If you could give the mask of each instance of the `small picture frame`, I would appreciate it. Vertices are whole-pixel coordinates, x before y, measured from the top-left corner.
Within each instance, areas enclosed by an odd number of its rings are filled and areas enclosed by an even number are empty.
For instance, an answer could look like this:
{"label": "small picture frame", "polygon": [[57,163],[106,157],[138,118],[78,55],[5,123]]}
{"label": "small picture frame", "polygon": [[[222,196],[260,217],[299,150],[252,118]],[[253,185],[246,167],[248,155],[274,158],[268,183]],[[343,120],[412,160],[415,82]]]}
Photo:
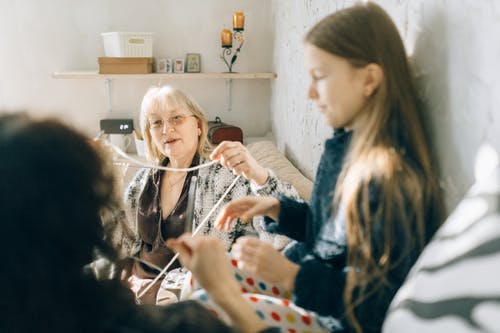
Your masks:
{"label": "small picture frame", "polygon": [[167,58],[157,58],[155,61],[155,71],[159,73],[166,73],[168,72],[167,63]]}
{"label": "small picture frame", "polygon": [[201,55],[198,53],[188,53],[186,56],[186,72],[191,73],[197,73],[201,72]]}
{"label": "small picture frame", "polygon": [[173,64],[172,59],[168,58],[166,58],[166,72],[168,73],[172,73],[173,71]]}
{"label": "small picture frame", "polygon": [[184,59],[175,59],[174,66],[174,73],[184,73]]}

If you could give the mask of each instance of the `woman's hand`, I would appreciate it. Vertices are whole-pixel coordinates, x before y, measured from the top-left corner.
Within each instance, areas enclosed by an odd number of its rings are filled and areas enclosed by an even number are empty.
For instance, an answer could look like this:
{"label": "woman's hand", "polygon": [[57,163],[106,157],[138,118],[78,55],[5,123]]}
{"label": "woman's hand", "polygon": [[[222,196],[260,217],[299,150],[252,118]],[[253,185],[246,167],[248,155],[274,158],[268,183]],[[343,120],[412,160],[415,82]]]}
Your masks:
{"label": "woman's hand", "polygon": [[215,297],[227,297],[226,293],[240,293],[240,291],[224,247],[219,239],[208,236],[196,236],[186,233],[175,239],[168,239],[167,246],[179,254],[179,258],[183,266],[190,270],[202,287]]}
{"label": "woman's hand", "polygon": [[230,230],[231,224],[238,219],[238,218],[244,222],[248,222],[255,216],[268,216],[274,220],[278,219],[280,211],[280,204],[279,200],[273,197],[260,197],[249,196],[237,199],[236,199],[227,204],[221,211],[217,217],[214,225],[219,229],[224,230],[222,229]]}
{"label": "woman's hand", "polygon": [[280,285],[288,290],[293,291],[295,283],[295,278],[300,267],[289,260],[278,251],[272,247],[272,245],[254,237],[240,237],[233,246],[231,252],[233,256],[238,262],[238,268],[249,273],[254,274],[269,282]]}
{"label": "woman's hand", "polygon": [[218,161],[219,163],[227,168],[237,175],[242,175],[246,178],[254,182],[258,185],[264,185],[269,175],[267,170],[259,164],[244,145],[239,142],[227,141],[223,141],[218,145],[210,155],[210,159]]}
{"label": "woman's hand", "polygon": [[255,333],[263,330],[267,327],[247,301],[242,297],[240,288],[234,276],[234,274],[224,248],[220,240],[216,238],[207,236],[197,236],[193,237],[189,234],[185,234],[177,239],[169,239],[166,244],[175,251],[179,253],[179,257],[182,264],[192,272],[194,276],[203,288],[210,294],[212,298],[228,315],[231,319],[234,325],[243,333]]}

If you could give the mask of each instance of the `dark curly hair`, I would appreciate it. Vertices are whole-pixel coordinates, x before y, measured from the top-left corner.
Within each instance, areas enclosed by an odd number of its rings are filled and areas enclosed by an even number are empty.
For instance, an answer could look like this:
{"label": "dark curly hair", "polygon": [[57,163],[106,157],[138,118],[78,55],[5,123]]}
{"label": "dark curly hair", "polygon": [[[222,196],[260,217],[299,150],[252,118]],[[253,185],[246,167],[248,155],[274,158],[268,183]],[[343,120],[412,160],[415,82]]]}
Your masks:
{"label": "dark curly hair", "polygon": [[0,284],[3,289],[0,299],[0,332],[200,332],[231,332],[232,330],[214,317],[201,305],[191,302],[184,302],[163,308],[158,307],[136,306],[132,293],[117,280],[99,281],[82,268],[92,261],[95,250],[113,257],[104,235],[101,213],[113,206],[114,177],[96,144],[79,132],[56,120],[35,120],[24,114],[19,113],[0,116],[0,223],[3,235],[0,246],[3,257]]}

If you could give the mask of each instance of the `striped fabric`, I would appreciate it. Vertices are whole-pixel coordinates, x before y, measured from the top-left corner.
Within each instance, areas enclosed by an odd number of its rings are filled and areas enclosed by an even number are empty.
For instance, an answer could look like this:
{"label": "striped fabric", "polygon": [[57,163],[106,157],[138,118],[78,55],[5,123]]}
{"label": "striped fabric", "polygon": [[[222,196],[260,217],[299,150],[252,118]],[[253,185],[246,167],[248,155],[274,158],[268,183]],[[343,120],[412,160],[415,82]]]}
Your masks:
{"label": "striped fabric", "polygon": [[[500,332],[500,168],[498,164],[498,155],[494,156],[490,156],[489,161],[478,160],[476,168],[476,182],[446,221],[422,254],[391,304],[384,323],[383,332]],[[478,166],[483,168],[489,172],[477,172]],[[488,163],[494,166],[485,167]]]}

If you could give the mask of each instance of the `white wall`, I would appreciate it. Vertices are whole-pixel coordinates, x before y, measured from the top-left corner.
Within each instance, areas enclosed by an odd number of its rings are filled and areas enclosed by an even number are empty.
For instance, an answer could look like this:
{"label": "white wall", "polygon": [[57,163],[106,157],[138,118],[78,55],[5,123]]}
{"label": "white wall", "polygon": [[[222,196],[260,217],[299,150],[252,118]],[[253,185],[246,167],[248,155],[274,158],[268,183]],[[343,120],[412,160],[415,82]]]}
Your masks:
{"label": "white wall", "polygon": [[[243,127],[246,135],[263,135],[271,128],[281,148],[307,176],[313,178],[325,139],[332,134],[313,105],[306,99],[306,90],[309,80],[303,66],[302,39],[306,31],[319,19],[333,11],[354,3],[349,0],[326,1],[322,0],[206,0],[202,1],[148,0],[50,0],[0,0],[0,110],[30,109],[38,115],[55,114],[93,134],[97,133],[99,119],[107,117],[135,117],[143,94],[149,86],[160,83],[149,80],[114,80],[113,85],[113,114],[109,114],[103,80],[60,80],[49,77],[53,71],[97,68],[97,57],[104,55],[100,33],[106,31],[155,31],[154,56],[182,57],[189,52],[201,52],[203,71],[221,72],[226,70],[220,58],[220,31],[223,26],[230,28],[232,12],[243,10],[246,16],[246,42],[234,70],[244,72],[276,71],[279,77],[275,80],[233,81],[233,112],[227,113],[225,82],[221,80],[174,80],[170,81],[194,96],[206,110],[209,119],[219,114],[225,120]],[[478,146],[484,142],[491,142],[500,152],[500,114],[496,107],[500,101],[500,85],[498,60],[500,56],[500,0],[375,0],[388,11],[397,24],[409,50],[414,53],[421,91],[429,106],[428,114],[433,124],[433,145],[439,155],[440,168],[449,206],[453,206],[472,182],[473,159]]]}
{"label": "white wall", "polygon": [[[99,119],[110,117],[136,117],[142,97],[149,86],[161,83],[154,80],[114,80],[112,92],[112,114],[109,114],[104,80],[64,80],[51,78],[51,73],[56,71],[97,69],[97,58],[104,55],[100,33],[110,31],[154,31],[154,56],[184,58],[187,52],[202,53],[202,72],[223,72],[227,70],[220,58],[220,33],[223,27],[232,28],[232,12],[243,11],[246,17],[245,28],[246,41],[233,70],[243,72],[269,72],[271,68],[272,36],[268,33],[271,29],[270,3],[266,0],[203,0],[140,0],[52,0],[48,1],[32,0],[0,0],[0,110],[11,110],[28,109],[39,115],[56,115],[92,134],[98,133]],[[270,128],[270,80],[233,80],[233,109],[231,113],[227,112],[226,85],[225,80],[173,80],[168,82],[186,91],[195,97],[205,110],[209,119],[219,115],[224,120],[242,127],[246,135],[264,135]]]}
{"label": "white wall", "polygon": [[[473,162],[477,149],[481,143],[490,143],[500,152],[500,73],[500,0],[377,0],[376,2],[387,10],[397,25],[410,53],[414,56],[420,90],[428,106],[427,115],[432,123],[432,142],[439,158],[439,168],[447,199],[448,208],[453,207],[473,181]],[[349,5],[354,1],[296,0],[286,2],[274,0],[272,8],[275,25],[273,64],[279,77],[273,84],[272,111],[272,129],[280,146],[308,176],[313,177],[322,151],[324,140],[331,135],[331,130],[326,126],[314,106],[306,100],[306,91],[309,80],[303,67],[302,39],[308,29],[319,19],[339,8]]]}

